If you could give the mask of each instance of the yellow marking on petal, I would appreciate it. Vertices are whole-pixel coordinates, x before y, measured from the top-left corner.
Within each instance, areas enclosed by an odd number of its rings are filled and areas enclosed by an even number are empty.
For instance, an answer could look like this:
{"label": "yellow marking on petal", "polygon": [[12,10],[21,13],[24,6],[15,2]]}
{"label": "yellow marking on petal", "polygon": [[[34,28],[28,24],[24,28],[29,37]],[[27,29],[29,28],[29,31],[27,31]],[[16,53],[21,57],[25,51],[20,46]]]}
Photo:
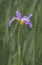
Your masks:
{"label": "yellow marking on petal", "polygon": [[24,23],[24,21],[17,19],[20,24],[23,25]]}

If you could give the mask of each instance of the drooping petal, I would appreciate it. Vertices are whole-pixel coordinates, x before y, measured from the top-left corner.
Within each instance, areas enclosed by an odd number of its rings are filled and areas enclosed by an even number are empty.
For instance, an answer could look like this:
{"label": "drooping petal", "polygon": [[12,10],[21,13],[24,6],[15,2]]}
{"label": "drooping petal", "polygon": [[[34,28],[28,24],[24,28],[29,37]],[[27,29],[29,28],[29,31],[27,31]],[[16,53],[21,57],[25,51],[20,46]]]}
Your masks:
{"label": "drooping petal", "polygon": [[17,18],[21,20],[22,18],[22,16],[20,12],[18,11],[16,11],[16,16],[19,17]]}
{"label": "drooping petal", "polygon": [[12,24],[15,19],[18,19],[16,17],[12,18],[9,22],[9,26]]}
{"label": "drooping petal", "polygon": [[29,20],[25,22],[25,25],[29,25],[30,28],[32,28],[32,26],[33,26],[31,21]]}
{"label": "drooping petal", "polygon": [[24,23],[26,24],[24,25],[29,25],[30,28],[32,28],[32,25],[33,27],[31,20],[30,22],[30,17],[32,17],[33,14],[28,15],[30,16],[25,16],[22,18],[22,21],[25,21]]}

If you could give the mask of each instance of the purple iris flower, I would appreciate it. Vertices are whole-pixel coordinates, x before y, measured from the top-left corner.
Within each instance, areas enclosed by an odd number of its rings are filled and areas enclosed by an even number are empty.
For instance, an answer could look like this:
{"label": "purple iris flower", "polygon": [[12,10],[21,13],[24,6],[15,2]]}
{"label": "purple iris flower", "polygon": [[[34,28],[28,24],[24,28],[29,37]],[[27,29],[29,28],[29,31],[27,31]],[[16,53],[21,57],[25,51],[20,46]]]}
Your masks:
{"label": "purple iris flower", "polygon": [[22,14],[18,11],[16,11],[16,17],[13,17],[9,22],[9,26],[10,26],[12,22],[16,19],[20,22],[20,24],[30,25],[29,26],[31,29],[32,27],[33,26],[31,21],[30,18],[31,18],[33,14],[31,14],[28,16],[26,16],[22,17]]}

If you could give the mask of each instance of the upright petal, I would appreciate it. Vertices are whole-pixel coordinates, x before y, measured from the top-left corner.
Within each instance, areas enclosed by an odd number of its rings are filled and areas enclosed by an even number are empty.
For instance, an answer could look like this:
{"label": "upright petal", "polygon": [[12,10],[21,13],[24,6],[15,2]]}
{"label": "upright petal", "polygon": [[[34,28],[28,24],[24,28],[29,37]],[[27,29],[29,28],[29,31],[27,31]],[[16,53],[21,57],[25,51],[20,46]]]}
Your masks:
{"label": "upright petal", "polygon": [[22,18],[22,16],[20,12],[18,11],[16,11],[16,16],[19,17],[17,18],[21,20]]}
{"label": "upright petal", "polygon": [[30,18],[34,15],[32,14],[31,14],[27,17]]}
{"label": "upright petal", "polygon": [[29,20],[25,22],[25,25],[29,25],[30,28],[32,28],[32,26],[33,26],[31,21]]}
{"label": "upright petal", "polygon": [[11,22],[12,24],[14,20],[18,18],[15,17],[13,18],[9,21],[9,27],[11,24]]}

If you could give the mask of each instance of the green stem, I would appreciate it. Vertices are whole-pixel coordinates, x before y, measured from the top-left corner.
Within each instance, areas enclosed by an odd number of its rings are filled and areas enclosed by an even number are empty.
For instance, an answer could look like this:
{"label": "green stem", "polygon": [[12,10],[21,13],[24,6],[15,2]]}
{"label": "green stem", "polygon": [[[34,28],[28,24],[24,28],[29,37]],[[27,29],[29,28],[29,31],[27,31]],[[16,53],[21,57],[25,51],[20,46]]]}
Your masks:
{"label": "green stem", "polygon": [[21,50],[20,39],[21,35],[20,37],[21,33],[22,27],[19,28],[18,37],[18,65],[21,65]]}

